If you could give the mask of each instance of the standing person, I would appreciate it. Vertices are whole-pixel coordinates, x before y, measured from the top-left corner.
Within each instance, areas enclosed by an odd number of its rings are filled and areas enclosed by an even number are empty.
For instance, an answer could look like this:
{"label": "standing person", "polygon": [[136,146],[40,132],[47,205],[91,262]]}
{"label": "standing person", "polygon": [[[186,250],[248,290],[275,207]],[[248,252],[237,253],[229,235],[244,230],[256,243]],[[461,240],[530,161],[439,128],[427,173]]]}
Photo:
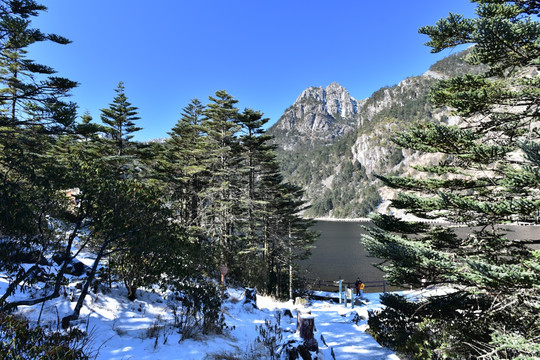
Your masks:
{"label": "standing person", "polygon": [[363,291],[365,287],[364,283],[361,281],[359,281],[358,290],[359,295],[362,299],[363,295]]}
{"label": "standing person", "polygon": [[355,282],[355,287],[357,297],[358,296],[360,295],[360,291],[359,287],[361,282],[358,276]]}

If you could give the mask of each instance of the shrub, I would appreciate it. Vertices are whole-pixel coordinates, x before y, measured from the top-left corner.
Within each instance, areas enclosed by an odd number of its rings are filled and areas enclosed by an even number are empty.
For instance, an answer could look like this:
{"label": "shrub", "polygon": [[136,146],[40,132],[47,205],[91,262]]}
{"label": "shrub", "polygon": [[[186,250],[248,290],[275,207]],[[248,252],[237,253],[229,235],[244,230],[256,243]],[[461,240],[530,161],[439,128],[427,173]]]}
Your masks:
{"label": "shrub", "polygon": [[32,327],[27,320],[19,316],[4,314],[0,314],[0,359],[20,360],[25,359],[56,360],[78,360],[89,359],[88,350],[88,338],[84,332],[76,328],[66,331],[50,331],[39,326]]}
{"label": "shrub", "polygon": [[264,325],[257,326],[256,328],[259,334],[256,341],[261,344],[266,348],[270,360],[278,359],[279,355],[279,350],[282,346],[283,334],[282,336],[283,331],[280,325],[281,315],[278,311],[276,314],[276,323],[272,323],[270,320],[266,319]]}
{"label": "shrub", "polygon": [[215,284],[202,280],[196,282],[174,283],[177,294],[177,301],[181,302],[181,306],[174,301],[169,302],[169,307],[172,311],[175,318],[175,325],[182,334],[182,339],[188,338],[198,333],[207,334],[215,333],[221,334],[226,326],[224,316],[221,310],[222,299],[219,288]]}

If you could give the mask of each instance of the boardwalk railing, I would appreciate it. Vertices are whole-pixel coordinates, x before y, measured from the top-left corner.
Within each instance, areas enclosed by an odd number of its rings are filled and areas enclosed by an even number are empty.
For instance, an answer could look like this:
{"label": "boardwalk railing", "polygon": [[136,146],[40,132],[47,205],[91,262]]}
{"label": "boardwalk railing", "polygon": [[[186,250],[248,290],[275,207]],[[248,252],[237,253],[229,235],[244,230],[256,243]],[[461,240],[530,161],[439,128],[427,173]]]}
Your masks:
{"label": "boardwalk railing", "polygon": [[[329,291],[336,292],[340,289],[337,281],[326,280],[316,279],[306,279],[306,287],[308,290]],[[380,292],[386,292],[391,287],[386,281],[382,280],[383,281],[368,281],[364,282],[365,286],[364,291],[365,293]],[[355,289],[355,283],[343,281],[342,284],[343,290],[345,287]]]}

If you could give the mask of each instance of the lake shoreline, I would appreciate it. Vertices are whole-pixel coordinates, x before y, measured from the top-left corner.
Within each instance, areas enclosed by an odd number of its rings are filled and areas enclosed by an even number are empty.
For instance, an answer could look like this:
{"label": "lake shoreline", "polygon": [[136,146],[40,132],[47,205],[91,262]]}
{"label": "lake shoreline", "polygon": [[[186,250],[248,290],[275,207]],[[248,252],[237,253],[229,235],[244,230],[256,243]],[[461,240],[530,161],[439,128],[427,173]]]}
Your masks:
{"label": "lake shoreline", "polygon": [[[333,222],[346,222],[365,223],[372,222],[372,218],[342,218],[320,217],[315,218],[307,218],[314,221]],[[409,221],[437,224],[445,225],[464,226],[470,226],[466,223],[453,223],[443,220],[438,220],[422,219],[416,218],[414,219],[402,219],[400,220]],[[500,225],[507,226],[515,226],[536,227],[540,227],[540,224],[526,223],[520,223],[519,222],[515,223],[502,224]]]}
{"label": "lake shoreline", "polygon": [[324,217],[321,217],[317,218],[313,218],[310,220],[319,221],[338,222],[369,222],[373,221],[369,218],[338,218]]}

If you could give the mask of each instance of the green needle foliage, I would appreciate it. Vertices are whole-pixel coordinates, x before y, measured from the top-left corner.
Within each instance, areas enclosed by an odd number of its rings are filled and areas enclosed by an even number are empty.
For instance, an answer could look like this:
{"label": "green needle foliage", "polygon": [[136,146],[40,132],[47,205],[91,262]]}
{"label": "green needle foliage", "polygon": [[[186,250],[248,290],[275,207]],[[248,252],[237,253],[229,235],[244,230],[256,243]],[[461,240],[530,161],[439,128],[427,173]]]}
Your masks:
{"label": "green needle foliage", "polygon": [[[93,263],[78,275],[81,286],[74,308],[70,313],[58,314],[64,329],[78,318],[88,293],[108,290],[115,283],[125,287],[127,298],[135,301],[139,289],[156,285],[181,297],[189,313],[202,320],[202,333],[222,332],[225,326],[218,283],[218,268],[225,264],[229,269],[228,280],[239,285],[255,287],[281,297],[292,297],[296,271],[295,260],[307,257],[315,235],[309,229],[312,223],[299,216],[304,207],[301,189],[282,181],[276,156],[263,127],[268,120],[258,111],[246,109],[242,112],[235,106],[239,101],[223,90],[217,91],[206,106],[195,100],[182,110],[181,117],[166,141],[143,144],[133,141],[133,134],[141,129],[136,125],[139,110],[129,102],[122,82],[118,83],[112,103],[101,111],[101,124],[94,123],[88,112],[77,121],[76,105],[63,100],[77,83],[54,75],[54,69],[26,58],[28,45],[44,41],[67,45],[68,39],[31,28],[29,19],[47,8],[30,0],[0,1],[0,188],[0,272],[8,284],[0,299],[0,313],[6,314],[20,306],[33,306],[61,296],[69,272],[81,251],[92,253]],[[5,352],[9,358],[50,358],[87,359],[82,332],[49,333],[22,320],[7,315],[0,318],[0,359]],[[30,289],[34,290],[27,296],[16,296]]]}
{"label": "green needle foliage", "polygon": [[135,121],[140,119],[137,115],[138,108],[132,105],[127,99],[123,82],[120,82],[115,90],[117,94],[108,108],[101,109],[101,120],[105,126],[105,131],[108,137],[113,143],[116,150],[116,155],[120,156],[125,155],[128,150],[129,142],[133,137],[132,133],[141,130],[142,128],[135,126]]}
{"label": "green needle foliage", "polygon": [[[68,44],[68,40],[58,35],[46,34],[30,26],[30,18],[47,8],[32,1],[0,1],[0,196],[0,232],[2,239],[0,254],[0,268],[11,280],[7,289],[0,299],[0,308],[20,284],[35,284],[35,273],[45,260],[46,255],[59,246],[57,228],[50,219],[64,217],[69,205],[63,189],[68,189],[65,179],[66,172],[58,163],[55,150],[60,138],[75,131],[76,106],[63,100],[76,83],[67,79],[55,76],[52,68],[36,63],[26,57],[28,47],[35,43],[48,41],[60,44]],[[21,262],[29,253],[31,266],[25,269]]]}
{"label": "green needle foliage", "polygon": [[220,265],[228,266],[228,281],[251,286],[280,297],[292,296],[292,289],[296,271],[295,260],[306,256],[315,237],[309,230],[310,222],[301,218],[299,214],[303,210],[302,193],[299,189],[283,182],[275,152],[275,146],[270,144],[272,137],[266,134],[263,127],[268,120],[261,112],[252,109],[238,110],[235,105],[238,101],[225,91],[221,90],[210,98],[210,103],[206,105],[195,99],[182,110],[181,117],[170,133],[171,137],[165,143],[163,153],[156,166],[156,179],[166,191],[169,205],[174,214],[175,221],[187,230],[201,250],[197,257],[204,268],[203,273],[213,276]]}
{"label": "green needle foliage", "polygon": [[431,26],[422,27],[419,31],[432,39],[427,44],[435,52],[465,44],[473,45],[467,58],[470,64],[485,66],[486,72],[479,74],[469,74],[439,81],[432,89],[430,97],[433,105],[450,108],[462,120],[453,127],[443,122],[420,125],[395,135],[394,140],[400,147],[438,155],[439,163],[415,167],[419,175],[407,177],[380,176],[384,184],[402,191],[393,201],[393,206],[423,218],[444,218],[450,222],[466,223],[470,231],[458,237],[451,227],[429,226],[399,220],[390,216],[375,217],[376,226],[363,240],[370,254],[387,260],[377,266],[386,271],[388,280],[397,285],[421,286],[425,284],[439,287],[443,294],[414,301],[405,297],[389,294],[382,296],[386,309],[371,316],[369,321],[372,333],[381,343],[393,347],[406,358],[423,359],[534,359],[540,357],[540,289],[539,254],[531,245],[540,242],[539,237],[512,239],[511,230],[504,224],[522,222],[538,225],[540,210],[540,142],[539,118],[540,24],[537,19],[540,7],[537,1],[513,1],[485,0],[477,2],[477,18],[469,19],[453,14]]}

